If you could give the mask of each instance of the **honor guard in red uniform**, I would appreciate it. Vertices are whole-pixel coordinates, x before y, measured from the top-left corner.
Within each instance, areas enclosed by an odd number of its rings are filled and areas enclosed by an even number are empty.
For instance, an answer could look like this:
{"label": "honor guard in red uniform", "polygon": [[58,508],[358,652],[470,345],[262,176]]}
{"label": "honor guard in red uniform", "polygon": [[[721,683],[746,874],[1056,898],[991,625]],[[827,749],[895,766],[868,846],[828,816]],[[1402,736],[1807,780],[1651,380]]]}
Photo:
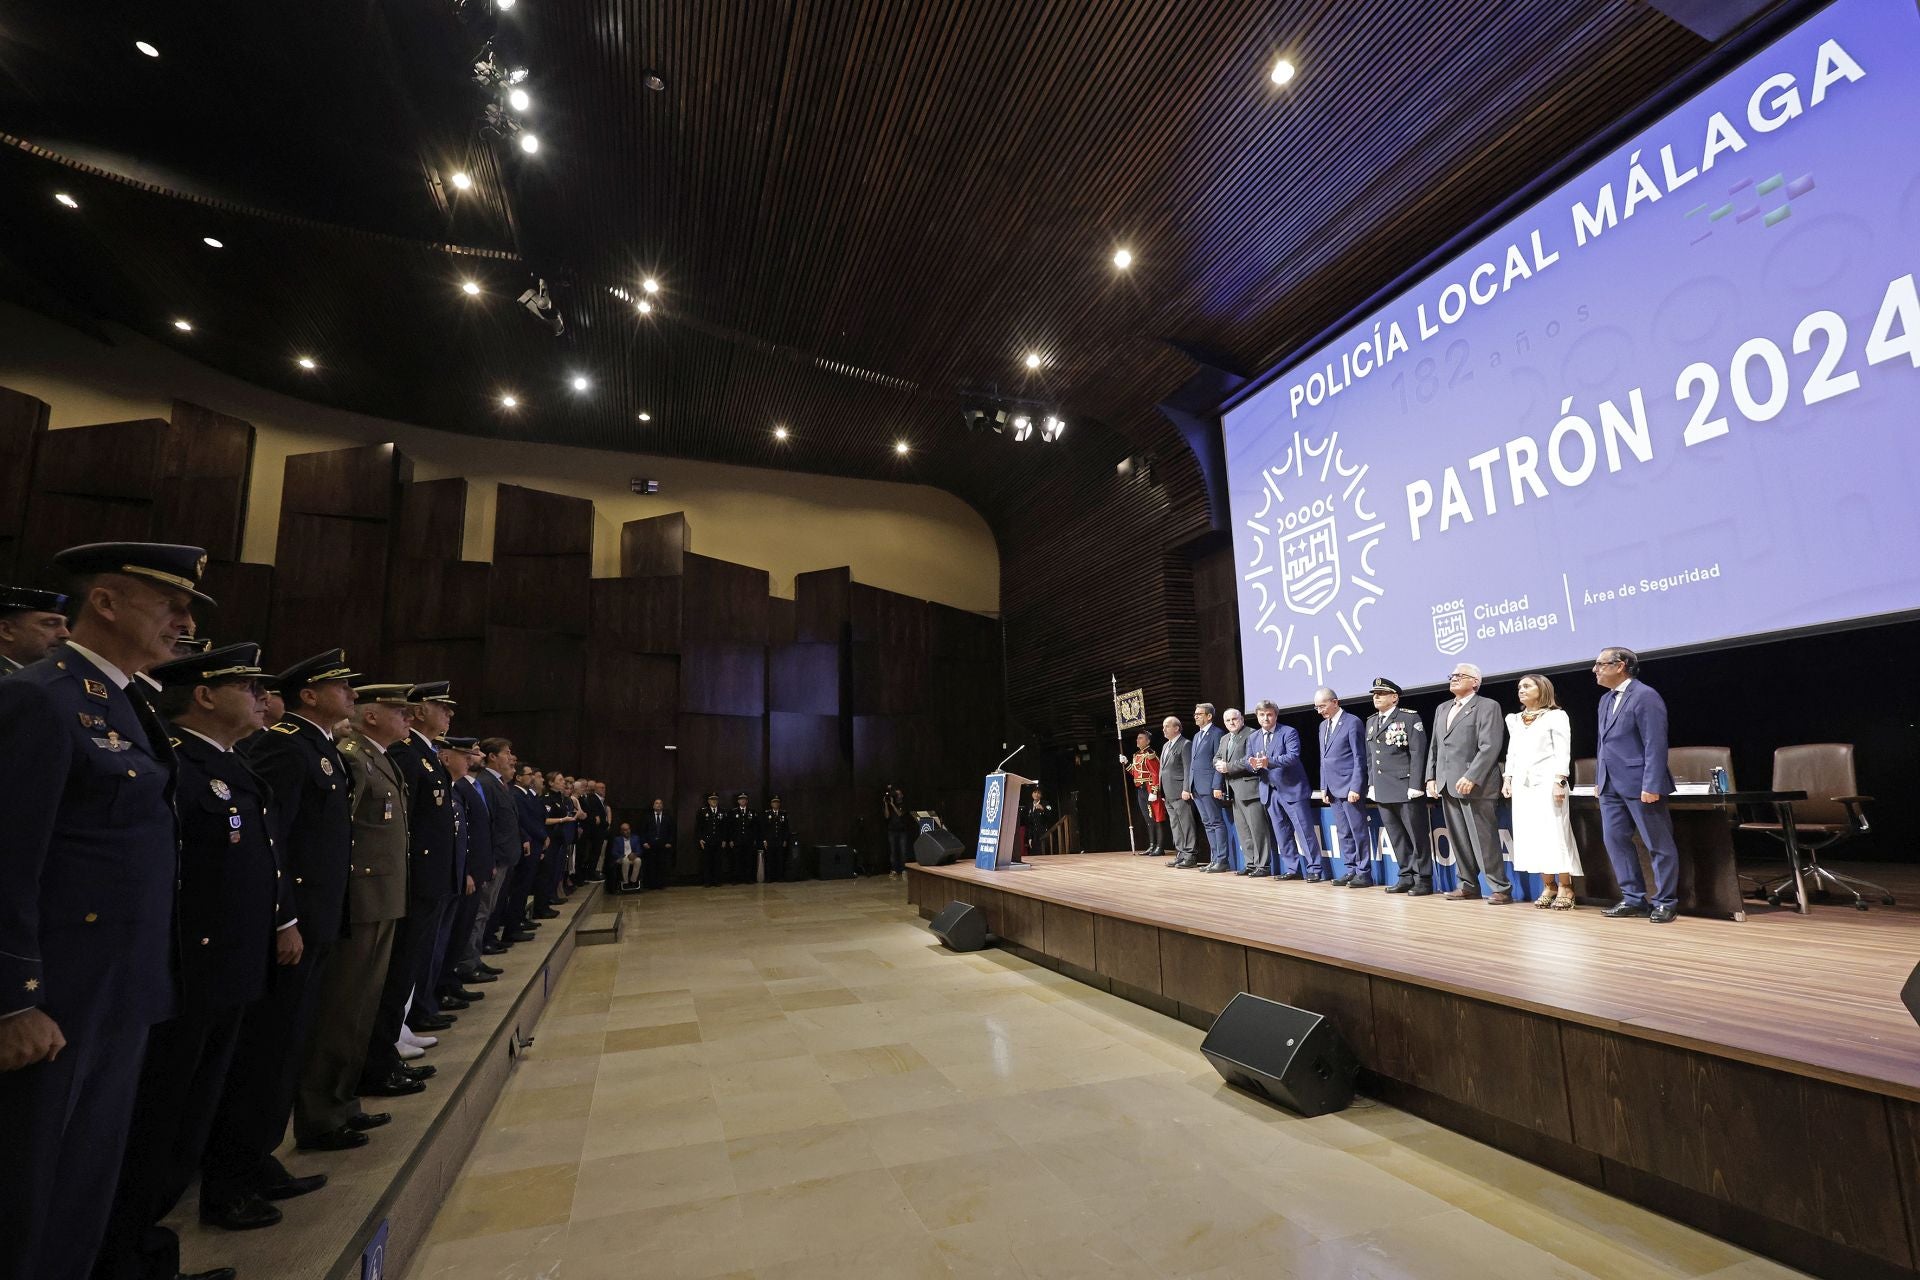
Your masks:
{"label": "honor guard in red uniform", "polygon": [[1160,856],[1163,852],[1161,840],[1161,824],[1165,817],[1165,808],[1160,791],[1160,761],[1152,746],[1151,734],[1142,728],[1136,735],[1136,751],[1127,770],[1133,786],[1136,806],[1142,817],[1148,836],[1148,847],[1138,851],[1141,856]]}

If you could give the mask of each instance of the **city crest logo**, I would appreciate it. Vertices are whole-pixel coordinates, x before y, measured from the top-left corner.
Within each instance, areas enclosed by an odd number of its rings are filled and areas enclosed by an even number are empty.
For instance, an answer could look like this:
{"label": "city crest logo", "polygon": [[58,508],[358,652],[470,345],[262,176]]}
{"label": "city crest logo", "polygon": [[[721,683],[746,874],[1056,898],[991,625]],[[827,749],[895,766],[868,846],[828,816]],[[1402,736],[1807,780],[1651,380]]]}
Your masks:
{"label": "city crest logo", "polygon": [[1469,640],[1468,621],[1463,599],[1432,606],[1432,623],[1435,646],[1440,653],[1447,656],[1455,656],[1465,649]]}
{"label": "city crest logo", "polygon": [[996,779],[988,787],[985,802],[985,822],[991,824],[997,821],[1002,802],[1003,781]]}
{"label": "city crest logo", "polygon": [[1362,612],[1384,595],[1374,560],[1387,526],[1368,506],[1366,482],[1371,464],[1349,464],[1334,431],[1318,440],[1296,432],[1281,461],[1263,472],[1261,506],[1243,524],[1254,537],[1241,573],[1254,592],[1257,612],[1255,631],[1272,638],[1275,672],[1297,669],[1317,684],[1328,682],[1340,659],[1364,653]]}

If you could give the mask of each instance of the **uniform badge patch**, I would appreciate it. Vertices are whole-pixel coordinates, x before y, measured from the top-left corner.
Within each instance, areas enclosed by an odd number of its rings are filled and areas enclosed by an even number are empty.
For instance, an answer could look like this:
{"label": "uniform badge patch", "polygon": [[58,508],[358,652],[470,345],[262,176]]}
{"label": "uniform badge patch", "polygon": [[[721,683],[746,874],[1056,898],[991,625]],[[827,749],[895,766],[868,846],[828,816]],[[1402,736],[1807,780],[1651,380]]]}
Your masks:
{"label": "uniform badge patch", "polygon": [[111,752],[121,752],[127,750],[132,746],[131,742],[120,737],[117,732],[110,730],[105,738],[96,737],[91,740],[98,747]]}
{"label": "uniform badge patch", "polygon": [[83,729],[96,730],[103,730],[108,726],[105,717],[82,711],[77,714],[79,722]]}
{"label": "uniform badge patch", "polygon": [[211,792],[218,798],[223,801],[232,799],[231,787],[223,780],[217,778],[210,780],[209,785]]}
{"label": "uniform badge patch", "polygon": [[230,828],[237,832],[242,826],[243,821],[240,815],[231,815],[229,819]]}
{"label": "uniform badge patch", "polygon": [[320,761],[320,766],[324,774],[330,777],[336,772],[330,758],[322,757]]}
{"label": "uniform badge patch", "polygon": [[110,695],[106,684],[100,681],[91,679],[83,679],[83,688],[88,695],[102,700],[108,700]]}

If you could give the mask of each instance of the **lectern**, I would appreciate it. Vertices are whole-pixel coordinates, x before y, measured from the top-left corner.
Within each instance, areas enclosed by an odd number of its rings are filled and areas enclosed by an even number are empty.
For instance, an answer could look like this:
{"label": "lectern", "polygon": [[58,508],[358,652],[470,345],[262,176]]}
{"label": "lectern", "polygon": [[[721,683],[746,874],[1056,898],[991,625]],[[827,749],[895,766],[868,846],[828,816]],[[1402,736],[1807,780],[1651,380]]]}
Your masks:
{"label": "lectern", "polygon": [[1021,787],[1032,784],[1032,780],[1004,770],[997,770],[986,775],[975,865],[978,869],[1003,870],[1029,867],[1018,856],[1019,850],[1014,847],[1019,818],[1018,810]]}

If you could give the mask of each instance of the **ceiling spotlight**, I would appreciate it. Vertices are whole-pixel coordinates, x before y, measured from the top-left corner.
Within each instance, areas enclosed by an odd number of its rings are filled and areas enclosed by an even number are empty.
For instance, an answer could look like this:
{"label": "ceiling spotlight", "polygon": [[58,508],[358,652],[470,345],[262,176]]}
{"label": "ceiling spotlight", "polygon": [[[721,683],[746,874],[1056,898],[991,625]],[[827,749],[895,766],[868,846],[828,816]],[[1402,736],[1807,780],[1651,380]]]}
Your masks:
{"label": "ceiling spotlight", "polygon": [[1030,370],[1037,370],[1041,367],[1042,361],[1042,356],[1036,351],[1027,353],[1024,360],[1025,367]]}
{"label": "ceiling spotlight", "polygon": [[519,146],[523,152],[530,155],[537,152],[540,144],[538,139],[533,133],[522,133],[519,138]]}
{"label": "ceiling spotlight", "polygon": [[476,296],[482,291],[476,281],[468,280],[462,282],[460,287],[462,292],[468,296]]}
{"label": "ceiling spotlight", "polygon": [[189,321],[183,318],[176,318],[173,322],[173,327],[182,332],[191,332],[193,327]]}
{"label": "ceiling spotlight", "polygon": [[1057,440],[1063,435],[1067,425],[1065,420],[1053,414],[1049,414],[1044,421],[1042,429],[1042,438],[1043,442],[1051,443]]}
{"label": "ceiling spotlight", "polygon": [[508,93],[508,104],[515,112],[524,112],[528,110],[531,104],[530,96],[524,89],[514,88]]}
{"label": "ceiling spotlight", "polygon": [[578,393],[583,393],[587,391],[591,385],[589,379],[583,375],[576,375],[570,380],[570,384],[573,390]]}
{"label": "ceiling spotlight", "polygon": [[[790,434],[788,428],[784,426],[777,426],[772,433],[776,441],[784,442],[788,439]],[[896,452],[904,453],[906,449],[904,441],[896,445]]]}
{"label": "ceiling spotlight", "polygon": [[220,240],[211,236],[204,236],[203,242],[206,246],[215,249],[220,249],[224,248],[224,243]]}
{"label": "ceiling spotlight", "polygon": [[650,295],[657,294],[660,288],[658,281],[652,277],[647,277],[641,282],[641,286],[644,292]]}
{"label": "ceiling spotlight", "polygon": [[1283,86],[1287,84],[1295,77],[1296,69],[1290,61],[1283,57],[1276,61],[1270,73],[1272,83]]}
{"label": "ceiling spotlight", "polygon": [[643,83],[648,90],[657,92],[664,90],[665,86],[664,78],[656,72],[647,72],[644,77]]}
{"label": "ceiling spotlight", "polygon": [[515,66],[506,73],[506,83],[510,85],[517,85],[525,81],[528,77],[529,73],[527,68],[523,66]]}
{"label": "ceiling spotlight", "polygon": [[636,306],[639,313],[643,315],[650,314],[653,309],[651,302],[643,298],[637,302]]}
{"label": "ceiling spotlight", "polygon": [[1033,431],[1033,422],[1031,416],[1024,412],[1015,416],[1012,421],[1013,432],[1011,437],[1017,442],[1024,442],[1031,438]]}
{"label": "ceiling spotlight", "polygon": [[495,7],[497,12],[506,12],[512,10],[517,0],[495,0]]}
{"label": "ceiling spotlight", "polygon": [[136,50],[150,58],[158,58],[160,54],[156,47],[147,41],[141,40],[135,43]]}
{"label": "ceiling spotlight", "polygon": [[499,398],[499,403],[502,408],[511,410],[517,408],[519,404],[517,397],[512,394],[504,394]]}
{"label": "ceiling spotlight", "polygon": [[898,456],[904,456],[908,454],[910,450],[910,445],[904,440],[895,442],[894,451]]}
{"label": "ceiling spotlight", "polygon": [[316,362],[309,356],[302,356],[297,359],[296,363],[301,369],[309,371],[315,370],[317,366]]}
{"label": "ceiling spotlight", "polygon": [[644,411],[637,414],[638,421],[647,422],[651,421],[651,417],[650,413]]}
{"label": "ceiling spotlight", "polygon": [[464,171],[456,171],[451,176],[451,182],[456,189],[463,191],[471,190],[474,180]]}
{"label": "ceiling spotlight", "polygon": [[1130,250],[1126,248],[1120,248],[1114,254],[1112,260],[1115,267],[1122,270],[1130,268],[1133,263],[1133,256]]}
{"label": "ceiling spotlight", "polygon": [[54,197],[57,202],[68,209],[78,209],[79,206],[76,200],[70,195],[64,192],[58,192]]}
{"label": "ceiling spotlight", "polygon": [[533,317],[544,325],[558,338],[565,330],[565,321],[548,292],[545,279],[538,279],[536,287],[527,289],[519,296],[518,301]]}

